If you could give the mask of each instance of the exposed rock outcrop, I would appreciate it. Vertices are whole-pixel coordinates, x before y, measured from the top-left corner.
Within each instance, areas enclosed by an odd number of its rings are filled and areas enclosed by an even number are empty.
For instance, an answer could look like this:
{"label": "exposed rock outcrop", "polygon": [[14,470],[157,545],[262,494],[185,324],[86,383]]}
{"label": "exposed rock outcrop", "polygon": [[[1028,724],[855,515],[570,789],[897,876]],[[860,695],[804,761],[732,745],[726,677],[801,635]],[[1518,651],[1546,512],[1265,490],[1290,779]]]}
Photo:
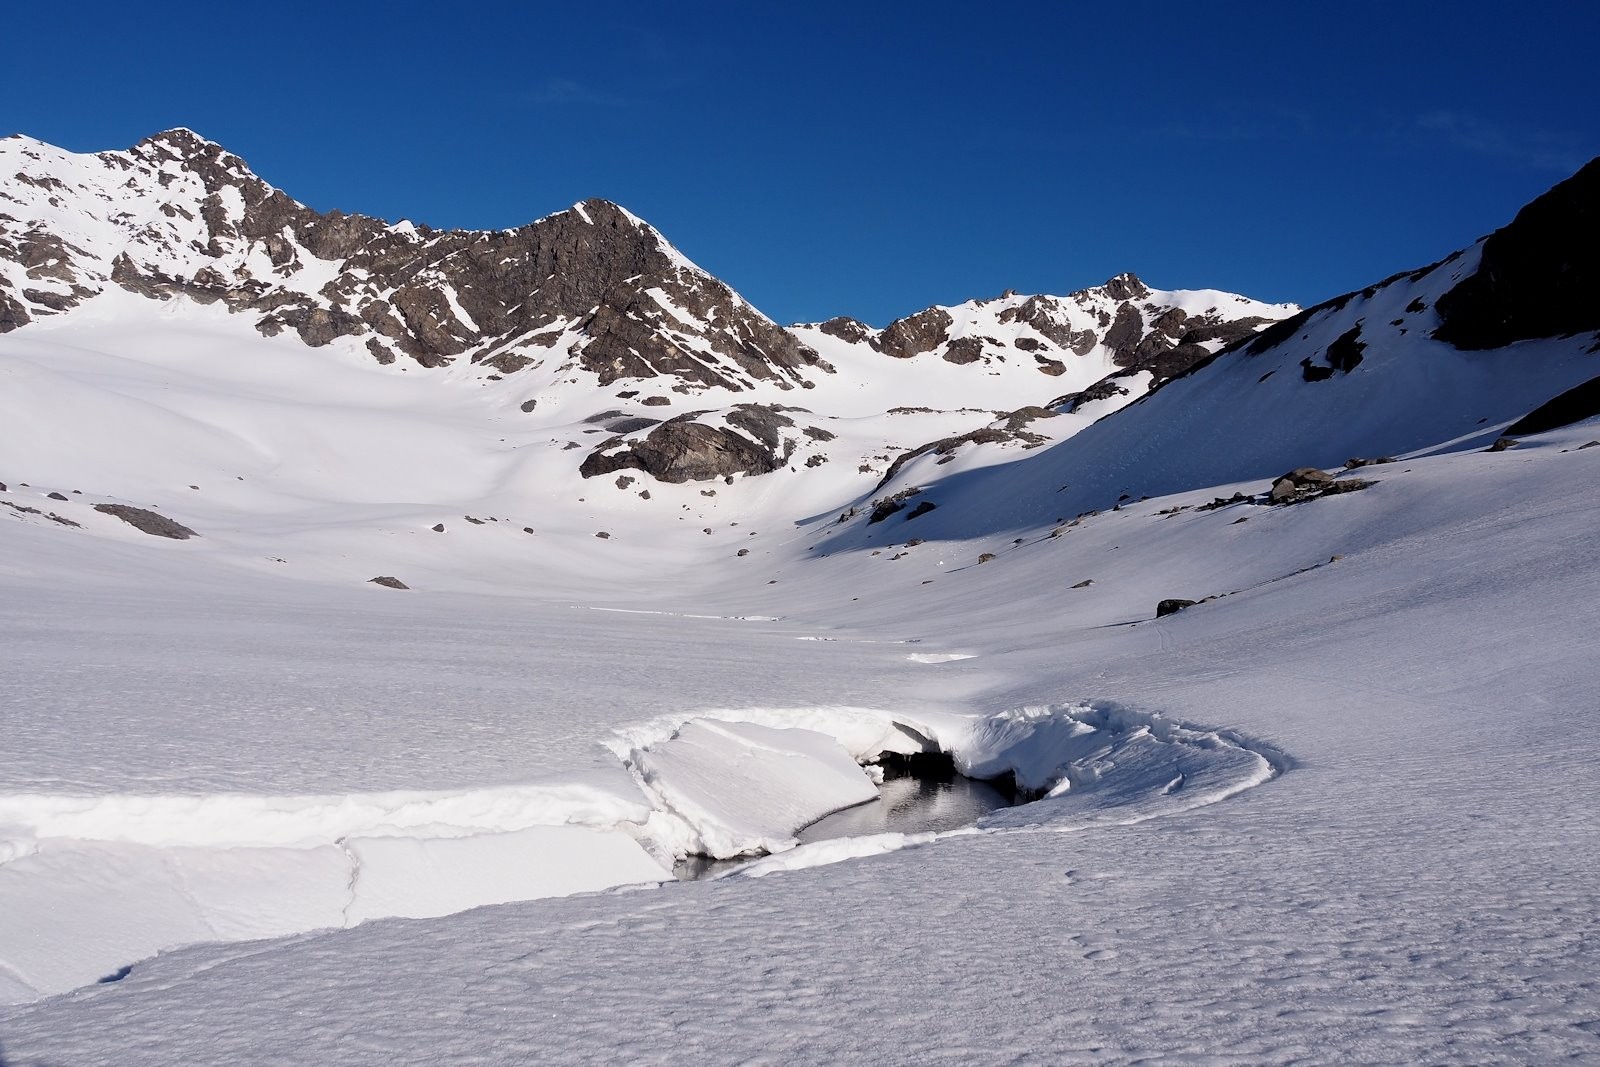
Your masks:
{"label": "exposed rock outcrop", "polygon": [[144,533],[160,537],[182,540],[200,536],[193,530],[155,511],[127,505],[103,503],[94,506],[95,511],[114,516]]}
{"label": "exposed rock outcrop", "polygon": [[580,467],[581,476],[588,478],[628,469],[638,469],[663,482],[678,483],[769,473],[787,464],[801,443],[819,439],[786,412],[810,414],[801,409],[764,405],[737,405],[720,415],[693,411],[656,425],[643,435],[612,437],[589,454]]}

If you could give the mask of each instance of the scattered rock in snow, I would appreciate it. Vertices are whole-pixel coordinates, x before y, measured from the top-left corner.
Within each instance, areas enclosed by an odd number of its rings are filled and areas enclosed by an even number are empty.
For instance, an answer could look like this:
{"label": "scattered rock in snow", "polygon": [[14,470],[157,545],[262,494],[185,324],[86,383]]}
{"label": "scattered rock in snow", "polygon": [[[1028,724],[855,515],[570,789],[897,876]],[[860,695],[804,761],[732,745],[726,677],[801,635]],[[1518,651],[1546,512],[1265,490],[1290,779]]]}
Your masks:
{"label": "scattered rock in snow", "polygon": [[1209,503],[1197,506],[1196,511],[1210,511],[1241,503],[1249,503],[1251,499],[1241,492],[1236,492],[1229,498],[1216,497]]}
{"label": "scattered rock in snow", "polygon": [[433,532],[443,533],[446,529],[445,525],[442,522],[431,527]]}
{"label": "scattered rock in snow", "polygon": [[987,552],[979,555],[977,562],[981,564],[988,562],[996,558],[996,554]]}
{"label": "scattered rock in snow", "polygon": [[1197,601],[1185,599],[1174,598],[1160,601],[1157,606],[1156,613],[1157,618],[1168,616],[1198,603]]}
{"label": "scattered rock in snow", "polygon": [[150,535],[181,540],[199,536],[195,531],[154,511],[121,504],[96,504],[94,510],[118,518],[139,530]]}
{"label": "scattered rock in snow", "polygon": [[1071,588],[1076,589],[1081,589],[1091,587],[1096,583],[1091,579],[1085,579],[1073,585]]}
{"label": "scattered rock in snow", "polygon": [[874,501],[868,519],[869,525],[881,522],[905,508],[907,500],[922,492],[921,487],[910,487],[887,497]]}
{"label": "scattered rock in snow", "polygon": [[66,502],[69,498],[65,495],[58,492],[54,491],[46,495],[48,499]]}
{"label": "scattered rock in snow", "polygon": [[410,587],[397,578],[392,576],[378,576],[368,580],[370,584],[376,584],[388,588],[403,590],[409,589]]}
{"label": "scattered rock in snow", "polygon": [[599,531],[594,536],[599,539],[610,539],[611,535],[605,531]]}
{"label": "scattered rock in snow", "polygon": [[1353,457],[1345,461],[1344,466],[1347,470],[1370,465],[1387,464],[1395,462],[1395,458],[1391,456],[1381,456],[1369,458]]}
{"label": "scattered rock in snow", "polygon": [[907,521],[914,519],[929,512],[936,509],[938,505],[932,501],[924,500],[913,507],[906,516]]}
{"label": "scattered rock in snow", "polygon": [[1501,452],[1519,446],[1520,442],[1513,438],[1503,436],[1495,440],[1486,450],[1488,452]]}

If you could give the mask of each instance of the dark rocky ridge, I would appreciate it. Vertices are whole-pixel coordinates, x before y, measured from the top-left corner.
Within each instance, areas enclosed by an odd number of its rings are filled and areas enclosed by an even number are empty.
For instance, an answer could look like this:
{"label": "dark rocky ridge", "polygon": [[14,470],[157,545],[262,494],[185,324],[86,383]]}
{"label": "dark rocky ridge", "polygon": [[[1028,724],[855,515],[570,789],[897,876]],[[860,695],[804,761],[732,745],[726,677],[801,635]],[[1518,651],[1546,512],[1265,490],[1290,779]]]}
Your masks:
{"label": "dark rocky ridge", "polygon": [[1478,350],[1502,347],[1517,341],[1600,330],[1600,183],[1600,160],[1597,156],[1575,174],[1525,206],[1510,223],[1486,238],[1477,270],[1441,297],[1436,305],[1442,321],[1432,336],[1463,349]]}
{"label": "dark rocky ridge", "polygon": [[1600,375],[1561,393],[1542,404],[1506,428],[1505,435],[1512,437],[1541,433],[1600,415]]}
{"label": "dark rocky ridge", "polygon": [[[0,217],[0,256],[21,264],[29,275],[70,284],[68,292],[15,293],[10,285],[0,286],[0,333],[44,314],[66,310],[110,283],[156,299],[178,294],[256,316],[264,334],[293,330],[310,346],[324,345],[340,337],[363,337],[374,357],[386,363],[401,354],[431,368],[464,356],[507,374],[543,358],[562,359],[597,374],[604,385],[622,378],[674,377],[683,391],[713,385],[737,391],[760,379],[788,388],[804,383],[800,371],[819,362],[815,353],[719,282],[679,257],[658,233],[613,203],[597,199],[509,231],[442,231],[309,208],[259,179],[237,156],[187,130],[172,130],[147,139],[126,152],[106,152],[98,157],[109,170],[128,173],[129,188],[168,188],[175,172],[195,178],[204,195],[163,203],[162,214],[203,227],[203,238],[178,248],[173,231],[129,221],[126,249],[104,264],[49,233]],[[339,264],[336,276],[311,294],[293,285],[307,255]],[[251,252],[264,253],[273,266],[269,276],[257,276],[243,261]],[[172,265],[198,255],[210,260],[198,269],[175,271]],[[29,185],[49,180],[17,176]]]}

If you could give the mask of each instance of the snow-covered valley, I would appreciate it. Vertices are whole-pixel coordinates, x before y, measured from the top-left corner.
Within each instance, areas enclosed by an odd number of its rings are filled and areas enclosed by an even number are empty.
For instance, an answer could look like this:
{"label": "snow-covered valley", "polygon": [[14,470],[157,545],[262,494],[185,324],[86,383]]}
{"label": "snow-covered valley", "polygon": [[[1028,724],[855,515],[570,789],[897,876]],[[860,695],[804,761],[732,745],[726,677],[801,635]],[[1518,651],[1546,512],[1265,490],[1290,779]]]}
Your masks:
{"label": "snow-covered valley", "polygon": [[[1509,237],[1304,313],[1214,292],[1159,292],[1126,275],[1071,298],[1008,296],[924,313],[878,332],[847,319],[783,331],[623,212],[612,221],[659,286],[540,321],[494,307],[475,276],[437,265],[440,302],[386,334],[374,302],[427,304],[407,280],[359,295],[406,232],[391,226],[340,264],[311,250],[330,237],[234,171],[207,211],[145,206],[150,225],[179,228],[164,258],[115,269],[119,231],[74,212],[64,187],[9,185],[18,204],[49,190],[67,259],[15,253],[1,294],[60,283],[0,340],[0,638],[8,667],[0,766],[0,1053],[6,1062],[837,1062],[871,1053],[890,1062],[1553,1061],[1600,1051],[1595,623],[1600,419],[1573,400],[1550,429],[1515,430],[1527,413],[1600,375],[1596,326],[1471,345],[1457,296]],[[803,827],[877,797],[878,760],[944,752],[963,776],[1006,783],[1022,800],[950,829],[801,841]],[[288,305],[248,284],[275,272],[317,313],[358,332],[326,338],[264,323]],[[69,186],[101,165],[16,138],[5,143]],[[171,139],[191,162],[162,162],[137,196],[158,198],[214,152]],[[748,859],[697,882],[672,877],[686,857]],[[557,221],[561,242],[608,215],[591,200]],[[1576,199],[1592,220],[1597,164],[1563,187]],[[260,203],[292,219],[274,242],[253,232]],[[425,234],[453,257],[472,235]]]}

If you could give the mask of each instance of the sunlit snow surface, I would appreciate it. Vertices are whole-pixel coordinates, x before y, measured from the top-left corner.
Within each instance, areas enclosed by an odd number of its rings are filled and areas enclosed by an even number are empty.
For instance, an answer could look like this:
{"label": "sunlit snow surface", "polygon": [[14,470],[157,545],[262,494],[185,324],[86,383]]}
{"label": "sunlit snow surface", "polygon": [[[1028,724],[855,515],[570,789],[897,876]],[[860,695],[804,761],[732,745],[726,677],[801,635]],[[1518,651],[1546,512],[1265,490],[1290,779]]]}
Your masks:
{"label": "sunlit snow surface", "polygon": [[[238,337],[197,314],[191,340],[120,363],[54,329],[5,339],[16,417],[0,427],[3,499],[82,522],[80,529],[0,508],[0,643],[7,661],[0,795],[0,994],[74,991],[0,1012],[0,1048],[15,1063],[693,1061],[1548,1061],[1600,1055],[1597,759],[1594,558],[1600,427],[1580,425],[1496,454],[1464,449],[1369,469],[1372,489],[1288,508],[1192,506],[1266,483],[1212,486],[1205,456],[1185,457],[1181,491],[1066,524],[1015,502],[1021,472],[996,471],[1003,492],[957,487],[934,518],[954,526],[893,560],[843,526],[826,558],[810,553],[837,512],[806,523],[780,481],[660,489],[654,510],[576,479],[570,453],[519,448],[516,425],[463,437],[494,406],[472,382],[427,391],[343,357]],[[946,835],[883,835],[786,847],[797,826],[855,794],[850,762],[930,738],[973,774],[1009,773],[1050,795]],[[662,885],[673,850],[778,847],[734,878]],[[202,532],[195,541],[158,541],[89,509],[105,498],[158,508]],[[1587,369],[1538,343],[1527,351],[1543,390]],[[1258,421],[1294,445],[1314,434],[1266,406]],[[743,784],[791,780],[793,804],[739,794]],[[1157,622],[1157,600],[1228,594]],[[1520,405],[1481,376],[1485,418]],[[1090,456],[1117,453],[1114,420],[1083,446]],[[204,360],[204,336],[221,337],[245,362]],[[1236,473],[1260,458],[1244,446],[1214,461]],[[1027,461],[1035,470],[1074,471],[1066,452]],[[870,535],[905,546],[906,528],[890,523]],[[366,584],[378,574],[403,576],[410,592]]]}

